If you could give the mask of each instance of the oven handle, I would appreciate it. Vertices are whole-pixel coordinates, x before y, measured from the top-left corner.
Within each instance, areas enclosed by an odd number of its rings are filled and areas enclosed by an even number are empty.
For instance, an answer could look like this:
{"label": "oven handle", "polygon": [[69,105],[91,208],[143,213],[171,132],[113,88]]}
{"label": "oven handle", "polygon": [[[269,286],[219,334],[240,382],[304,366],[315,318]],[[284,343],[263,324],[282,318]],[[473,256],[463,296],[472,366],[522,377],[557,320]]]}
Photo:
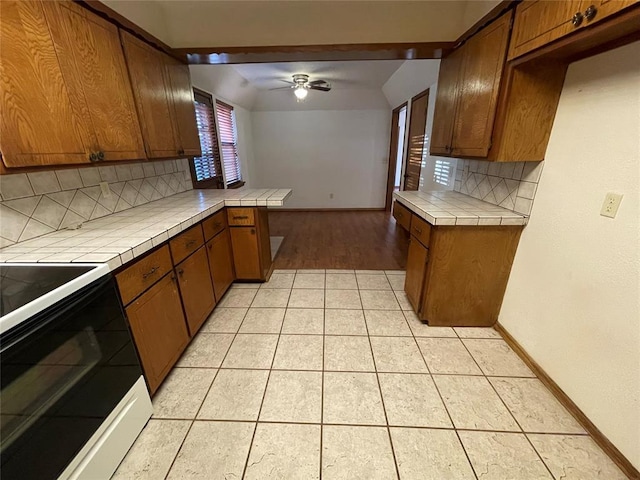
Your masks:
{"label": "oven handle", "polygon": [[17,343],[38,332],[57,320],[61,316],[76,308],[98,292],[106,287],[113,282],[111,274],[108,274],[85,287],[80,290],[75,292],[51,307],[38,313],[16,326],[12,329],[0,336],[0,354],[11,348]]}

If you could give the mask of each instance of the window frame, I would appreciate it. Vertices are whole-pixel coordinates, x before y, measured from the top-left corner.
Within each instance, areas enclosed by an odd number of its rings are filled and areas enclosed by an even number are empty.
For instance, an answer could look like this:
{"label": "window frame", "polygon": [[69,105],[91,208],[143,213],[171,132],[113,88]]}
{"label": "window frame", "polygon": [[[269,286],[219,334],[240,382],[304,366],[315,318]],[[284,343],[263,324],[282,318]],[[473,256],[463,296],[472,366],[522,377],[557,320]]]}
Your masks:
{"label": "window frame", "polygon": [[[224,179],[224,183],[227,189],[238,188],[246,184],[242,178],[242,173],[241,164],[238,152],[238,137],[237,124],[235,112],[235,107],[219,99],[215,99],[216,124],[218,127],[218,133],[220,132],[218,114],[218,106],[226,107],[231,113],[231,118],[234,140],[233,142],[223,142],[220,135],[218,135],[220,158]],[[234,150],[237,167],[238,178],[230,183],[227,181],[223,149],[224,145],[232,145]]]}
{"label": "window frame", "polygon": [[224,175],[224,170],[221,157],[219,136],[215,106],[215,101],[214,96],[207,92],[194,87],[193,89],[194,97],[194,109],[196,102],[207,104],[211,109],[214,130],[212,142],[215,146],[212,153],[214,164],[214,168],[221,174],[202,180],[198,180],[195,165],[196,159],[201,157],[192,157],[189,163],[193,187],[199,189],[224,189],[225,182]]}

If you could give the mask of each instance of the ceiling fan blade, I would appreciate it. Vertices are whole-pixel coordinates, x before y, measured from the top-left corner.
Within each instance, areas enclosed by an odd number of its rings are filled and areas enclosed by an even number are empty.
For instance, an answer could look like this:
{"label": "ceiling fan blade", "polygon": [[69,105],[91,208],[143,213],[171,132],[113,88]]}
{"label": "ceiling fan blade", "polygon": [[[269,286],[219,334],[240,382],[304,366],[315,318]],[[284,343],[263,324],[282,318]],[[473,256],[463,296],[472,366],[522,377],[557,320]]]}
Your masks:
{"label": "ceiling fan blade", "polygon": [[290,89],[294,88],[296,86],[294,85],[290,85],[288,86],[273,88],[269,89],[269,91],[277,90]]}
{"label": "ceiling fan blade", "polygon": [[309,84],[308,85],[312,86],[319,85],[323,85],[328,83],[324,80],[315,80],[307,83]]}
{"label": "ceiling fan blade", "polygon": [[327,86],[321,86],[313,85],[309,85],[309,89],[327,92],[331,90],[331,87]]}

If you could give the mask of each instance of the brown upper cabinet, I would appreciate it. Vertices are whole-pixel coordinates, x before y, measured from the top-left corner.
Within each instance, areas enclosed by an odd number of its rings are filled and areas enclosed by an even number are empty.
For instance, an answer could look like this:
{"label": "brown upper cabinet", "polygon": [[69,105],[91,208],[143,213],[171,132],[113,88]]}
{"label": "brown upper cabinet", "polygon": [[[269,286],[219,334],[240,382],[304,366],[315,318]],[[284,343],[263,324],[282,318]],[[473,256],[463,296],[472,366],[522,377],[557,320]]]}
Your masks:
{"label": "brown upper cabinet", "polygon": [[188,66],[182,64],[127,32],[121,31],[121,35],[132,85],[134,89],[134,95],[141,122],[146,151],[149,158],[168,158],[182,155],[189,156],[200,156],[201,152],[195,116],[195,110]]}
{"label": "brown upper cabinet", "polygon": [[487,157],[490,148],[499,91],[507,50],[512,12],[510,11],[472,37],[443,61],[439,77],[434,117],[434,122],[430,152],[435,155],[446,155],[468,157]]}
{"label": "brown upper cabinet", "polygon": [[592,25],[636,3],[638,0],[581,0],[559,1],[537,0],[525,0],[517,7],[509,53],[509,59],[513,59],[588,26]]}
{"label": "brown upper cabinet", "polygon": [[0,97],[0,132],[2,157],[5,167],[30,167],[52,165],[88,163],[92,161],[127,160],[145,158],[142,137],[116,26],[71,2],[4,1],[0,2]]}

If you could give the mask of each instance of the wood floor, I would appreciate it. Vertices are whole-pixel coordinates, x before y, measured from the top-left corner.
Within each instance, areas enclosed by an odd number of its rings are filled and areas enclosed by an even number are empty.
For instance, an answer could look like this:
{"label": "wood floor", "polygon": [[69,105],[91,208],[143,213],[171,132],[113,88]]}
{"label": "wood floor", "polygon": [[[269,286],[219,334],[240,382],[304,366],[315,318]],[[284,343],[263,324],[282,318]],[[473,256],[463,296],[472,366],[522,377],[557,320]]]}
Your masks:
{"label": "wood floor", "polygon": [[374,211],[291,212],[269,211],[270,236],[283,236],[284,240],[275,259],[275,268],[284,269],[320,268],[325,269],[365,269],[382,270],[405,269],[409,241],[406,232],[397,226],[390,212]]}

